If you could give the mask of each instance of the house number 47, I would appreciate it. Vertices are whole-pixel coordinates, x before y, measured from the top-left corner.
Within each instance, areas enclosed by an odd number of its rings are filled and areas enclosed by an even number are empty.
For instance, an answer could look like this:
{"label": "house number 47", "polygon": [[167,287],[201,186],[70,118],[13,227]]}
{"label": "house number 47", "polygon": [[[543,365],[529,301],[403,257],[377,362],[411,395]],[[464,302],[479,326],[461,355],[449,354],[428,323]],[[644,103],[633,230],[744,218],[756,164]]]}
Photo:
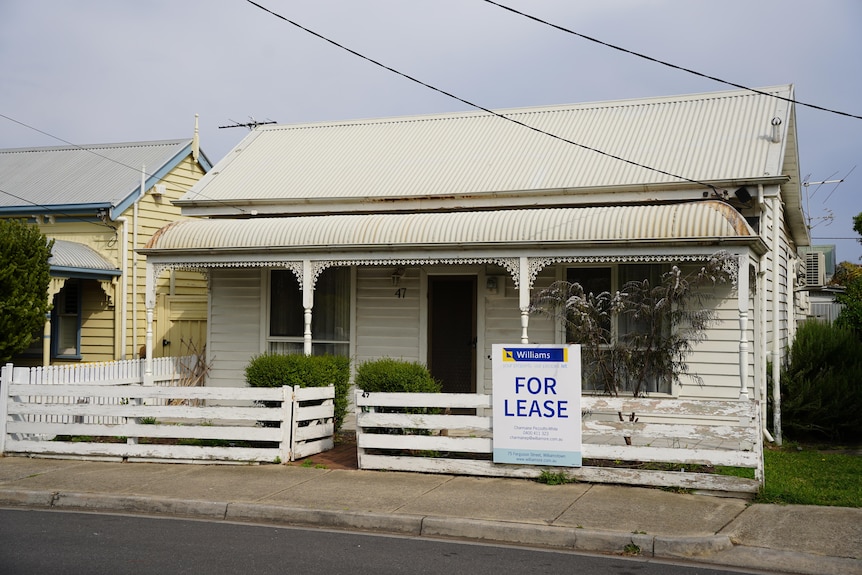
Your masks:
{"label": "house number 47", "polygon": [[407,288],[399,288],[395,290],[395,297],[399,299],[404,299],[406,296]]}

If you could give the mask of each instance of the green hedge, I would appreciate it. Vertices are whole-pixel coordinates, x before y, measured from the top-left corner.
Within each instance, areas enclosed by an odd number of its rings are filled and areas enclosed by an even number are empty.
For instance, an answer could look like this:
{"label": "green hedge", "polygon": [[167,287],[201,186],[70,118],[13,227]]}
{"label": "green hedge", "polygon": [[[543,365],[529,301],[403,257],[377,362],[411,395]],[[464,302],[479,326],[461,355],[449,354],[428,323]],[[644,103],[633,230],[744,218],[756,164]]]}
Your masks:
{"label": "green hedge", "polygon": [[852,330],[810,319],[800,326],[790,350],[788,361],[781,377],[781,395],[782,429],[795,439],[822,439],[857,442],[862,438],[862,344]]}
{"label": "green hedge", "polygon": [[348,408],[348,400],[350,369],[348,357],[325,355],[318,356],[263,354],[252,359],[245,369],[246,383],[252,387],[279,387],[283,386],[304,387],[324,387],[330,385],[335,385],[334,416],[336,432],[341,428]]}
{"label": "green hedge", "polygon": [[434,380],[427,368],[422,363],[384,358],[380,359],[367,361],[359,365],[357,369],[355,384],[358,389],[368,392],[403,392],[426,393],[440,393],[443,387],[438,381]]}

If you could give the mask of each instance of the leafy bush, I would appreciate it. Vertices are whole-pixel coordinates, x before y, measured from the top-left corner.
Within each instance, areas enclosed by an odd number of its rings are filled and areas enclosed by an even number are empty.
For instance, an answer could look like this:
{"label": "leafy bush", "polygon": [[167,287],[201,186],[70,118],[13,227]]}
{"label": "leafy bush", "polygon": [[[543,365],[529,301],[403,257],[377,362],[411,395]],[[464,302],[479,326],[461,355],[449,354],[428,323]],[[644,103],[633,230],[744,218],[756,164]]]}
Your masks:
{"label": "leafy bush", "polygon": [[264,354],[252,359],[245,369],[246,383],[252,387],[279,387],[283,386],[304,387],[322,387],[335,385],[334,417],[336,430],[341,429],[348,407],[349,375],[349,359],[342,356],[323,355],[318,356]]}
{"label": "leafy bush", "polygon": [[824,438],[830,440],[857,441],[862,439],[862,361],[862,344],[851,329],[813,320],[809,320],[800,326],[790,352],[787,364],[781,377],[782,385],[781,401],[782,415],[782,426],[789,434],[798,439]]}
{"label": "leafy bush", "polygon": [[[383,392],[398,393],[402,392],[419,393],[440,393],[443,385],[432,377],[426,366],[420,363],[385,358],[363,362],[357,369],[355,382],[357,388],[365,392]],[[385,433],[415,435],[426,435],[430,432],[426,429],[365,428],[365,432],[372,433]],[[394,413],[427,414],[440,413],[438,408],[417,408],[387,407],[378,409],[379,412]]]}
{"label": "leafy bush", "polygon": [[383,358],[364,362],[358,367],[355,381],[357,388],[367,392],[403,392],[426,393],[439,393],[442,389],[440,382],[434,380],[427,368],[422,363]]}
{"label": "leafy bush", "polygon": [[836,324],[853,330],[858,337],[862,339],[862,266],[855,266],[844,261],[841,265],[844,272],[842,280],[845,289],[844,293],[837,294],[835,300],[843,306],[836,320]]}

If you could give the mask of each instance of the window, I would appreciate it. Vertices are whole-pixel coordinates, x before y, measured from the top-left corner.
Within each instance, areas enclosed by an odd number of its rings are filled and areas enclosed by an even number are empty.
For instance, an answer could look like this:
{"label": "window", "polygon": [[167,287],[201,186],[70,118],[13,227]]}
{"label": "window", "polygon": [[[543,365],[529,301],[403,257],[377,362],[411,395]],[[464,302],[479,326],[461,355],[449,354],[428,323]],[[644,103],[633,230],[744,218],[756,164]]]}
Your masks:
{"label": "window", "polygon": [[[592,348],[586,346],[582,348],[583,360],[583,389],[591,391],[604,391],[607,387],[607,381],[612,378],[620,390],[632,392],[636,385],[632,366],[637,364],[637,354],[626,355],[621,352],[623,347],[638,348],[657,334],[666,334],[670,323],[659,316],[656,321],[645,319],[631,308],[623,313],[611,313],[611,301],[616,292],[631,293],[625,288],[632,282],[642,283],[645,279],[650,287],[659,285],[664,268],[660,265],[646,264],[630,264],[612,267],[567,268],[566,281],[580,284],[583,289],[584,297],[606,313],[597,314],[598,320],[595,324],[602,334],[600,343]],[[671,393],[671,381],[664,377],[658,378],[653,376],[641,383],[640,392]],[[579,342],[583,339],[568,326],[566,332],[566,342]],[[652,359],[642,353],[640,366]],[[652,306],[647,295],[640,303]]]}
{"label": "window", "polygon": [[[319,277],[314,292],[314,303],[312,311],[312,354],[317,355],[329,354],[347,356],[349,352],[350,288],[350,268],[327,268]],[[293,272],[286,270],[272,270],[270,274],[270,301],[268,347],[269,353],[294,354],[303,354],[304,312],[302,304],[302,292]]]}
{"label": "window", "polygon": [[54,357],[73,358],[80,358],[81,354],[80,345],[81,321],[81,285],[79,280],[70,279],[65,282],[64,286],[55,297],[52,315],[52,351]]}
{"label": "window", "polygon": [[[567,273],[566,282],[580,284],[586,297],[590,295],[597,296],[603,293],[610,293],[612,290],[612,268],[609,267],[605,268],[568,268]],[[601,328],[610,334],[612,333],[611,324],[611,317],[602,317]],[[567,328],[567,341],[577,341],[576,335],[571,332],[571,328]]]}

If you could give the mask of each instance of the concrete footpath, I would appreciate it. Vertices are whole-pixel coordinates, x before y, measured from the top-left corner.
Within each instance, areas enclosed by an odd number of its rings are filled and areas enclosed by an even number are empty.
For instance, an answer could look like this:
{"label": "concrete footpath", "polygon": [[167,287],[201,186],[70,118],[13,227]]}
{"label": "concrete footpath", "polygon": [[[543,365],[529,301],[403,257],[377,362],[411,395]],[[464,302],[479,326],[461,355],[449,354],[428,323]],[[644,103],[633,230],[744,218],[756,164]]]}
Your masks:
{"label": "concrete footpath", "polygon": [[751,504],[742,499],[674,493],[656,489],[578,483],[550,486],[527,480],[313,468],[294,464],[249,466],[100,462],[0,456],[0,506],[92,512],[115,512],[369,531],[423,537],[466,539],[610,554],[637,553],[645,557],[683,559],[713,565],[787,573],[819,575],[862,575],[862,509]]}

